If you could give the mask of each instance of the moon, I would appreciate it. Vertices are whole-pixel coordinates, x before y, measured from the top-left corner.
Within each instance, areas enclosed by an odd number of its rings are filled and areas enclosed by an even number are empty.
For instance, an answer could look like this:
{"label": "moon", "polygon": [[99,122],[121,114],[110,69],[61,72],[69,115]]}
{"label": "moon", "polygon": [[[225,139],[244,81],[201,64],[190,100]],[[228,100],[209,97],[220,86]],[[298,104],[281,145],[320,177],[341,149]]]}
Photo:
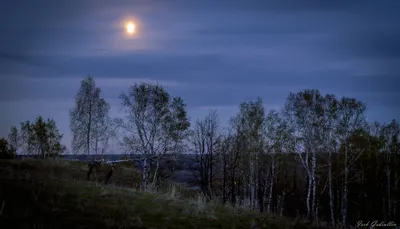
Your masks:
{"label": "moon", "polygon": [[126,26],[126,33],[130,35],[135,33],[135,29],[136,27],[134,23],[132,22],[127,22],[125,28]]}

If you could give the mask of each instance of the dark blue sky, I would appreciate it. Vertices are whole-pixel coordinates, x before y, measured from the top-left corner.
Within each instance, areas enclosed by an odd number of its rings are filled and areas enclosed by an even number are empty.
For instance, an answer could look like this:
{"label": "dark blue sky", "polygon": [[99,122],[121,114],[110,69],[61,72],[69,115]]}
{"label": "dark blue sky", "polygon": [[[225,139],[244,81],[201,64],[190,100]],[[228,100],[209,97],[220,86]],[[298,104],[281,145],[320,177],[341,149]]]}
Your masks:
{"label": "dark blue sky", "polygon": [[[135,82],[159,82],[173,95],[180,95],[187,103],[192,120],[202,117],[211,109],[217,109],[222,123],[226,123],[229,117],[236,113],[240,102],[262,96],[266,109],[282,107],[289,92],[296,92],[306,88],[318,88],[324,93],[356,97],[368,104],[368,119],[385,122],[393,118],[400,119],[399,93],[400,77],[400,1],[392,0],[363,1],[293,0],[246,0],[142,0],[71,0],[67,1],[43,0],[3,0],[0,4],[0,99],[1,118],[0,123],[0,135],[7,135],[10,126],[40,115],[54,118],[65,135],[64,142],[69,145],[70,138],[68,110],[73,106],[74,98],[81,79],[91,74],[103,91],[103,96],[112,104],[112,115],[120,115],[120,103],[117,96]],[[138,33],[135,38],[126,39],[121,23],[130,18],[136,20]]]}

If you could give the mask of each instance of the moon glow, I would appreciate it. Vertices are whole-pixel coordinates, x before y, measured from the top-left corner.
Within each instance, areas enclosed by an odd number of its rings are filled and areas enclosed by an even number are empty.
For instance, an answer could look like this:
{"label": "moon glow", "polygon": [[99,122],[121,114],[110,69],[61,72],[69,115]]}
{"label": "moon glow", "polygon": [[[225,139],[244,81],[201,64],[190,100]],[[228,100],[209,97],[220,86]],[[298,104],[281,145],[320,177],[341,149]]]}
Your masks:
{"label": "moon glow", "polygon": [[134,34],[135,32],[135,24],[133,22],[130,22],[126,23],[126,33],[129,34]]}

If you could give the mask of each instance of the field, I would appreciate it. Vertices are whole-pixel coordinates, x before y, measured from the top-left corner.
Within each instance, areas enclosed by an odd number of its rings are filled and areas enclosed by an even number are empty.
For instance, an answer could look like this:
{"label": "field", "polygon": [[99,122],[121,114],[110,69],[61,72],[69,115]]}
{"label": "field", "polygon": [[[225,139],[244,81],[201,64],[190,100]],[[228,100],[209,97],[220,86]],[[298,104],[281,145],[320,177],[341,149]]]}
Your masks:
{"label": "field", "polygon": [[135,170],[126,166],[118,166],[108,185],[103,185],[104,169],[97,174],[90,181],[86,180],[86,164],[78,161],[54,160],[2,160],[0,164],[0,228],[142,228],[300,228],[324,228],[320,226],[313,226],[305,222],[298,220],[275,216],[239,208],[235,208],[207,202],[198,194],[175,185],[167,185],[160,190],[143,192],[136,189],[141,175]]}

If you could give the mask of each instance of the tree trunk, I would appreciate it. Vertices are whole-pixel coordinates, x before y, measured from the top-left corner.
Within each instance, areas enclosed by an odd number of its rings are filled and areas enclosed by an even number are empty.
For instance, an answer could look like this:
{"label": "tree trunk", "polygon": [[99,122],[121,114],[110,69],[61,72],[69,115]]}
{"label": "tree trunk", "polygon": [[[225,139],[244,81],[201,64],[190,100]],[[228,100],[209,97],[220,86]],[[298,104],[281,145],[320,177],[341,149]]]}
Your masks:
{"label": "tree trunk", "polygon": [[89,101],[89,119],[87,129],[87,137],[86,141],[87,147],[86,145],[87,149],[87,155],[90,155],[90,141],[91,133],[92,117],[92,101]]}
{"label": "tree trunk", "polygon": [[307,171],[307,177],[308,185],[306,202],[307,212],[306,219],[310,219],[311,210],[311,206],[310,205],[311,201],[312,183],[311,172],[309,166],[309,151],[308,149],[305,153],[305,160],[304,164],[305,168]]}
{"label": "tree trunk", "polygon": [[249,184],[250,188],[250,206],[253,210],[254,206],[255,191],[254,176],[254,171],[255,171],[254,167],[254,163],[253,158],[250,158],[250,176],[250,180]]}
{"label": "tree trunk", "polygon": [[211,137],[210,141],[211,141],[210,145],[211,144],[209,152],[209,172],[208,185],[209,195],[210,199],[212,197],[213,179],[213,148],[212,143],[213,145],[213,140]]}
{"label": "tree trunk", "polygon": [[157,176],[158,174],[160,158],[157,158],[156,161],[156,168],[153,175],[152,187],[156,187]]}
{"label": "tree trunk", "polygon": [[345,227],[346,227],[347,223],[347,213],[348,195],[348,178],[349,170],[348,159],[347,142],[345,142],[345,146],[344,165],[344,177],[343,186],[342,205],[342,212],[341,210],[342,216],[342,226]]}
{"label": "tree trunk", "polygon": [[259,188],[258,182],[259,184],[258,177],[258,168],[257,164],[258,160],[256,158],[255,162],[257,162],[253,165],[255,166],[254,171],[254,195],[253,199],[254,198],[252,203],[253,205],[253,209],[255,209],[259,206],[258,203],[258,186]]}
{"label": "tree trunk", "polygon": [[227,163],[226,154],[227,153],[223,152],[223,203],[225,206],[226,200],[227,199],[226,196],[227,196],[226,193],[226,183],[227,175],[226,177],[227,173]]}
{"label": "tree trunk", "polygon": [[[264,181],[263,196],[264,196],[263,200],[267,195],[268,185],[268,181],[266,178]],[[267,208],[265,199],[262,204],[263,204],[263,209],[266,209]]]}
{"label": "tree trunk", "polygon": [[[342,207],[341,202],[341,193],[339,188],[337,188],[336,191],[337,209],[338,214],[340,209],[340,212]],[[340,185],[336,183],[338,183],[340,182],[335,183],[338,185],[336,185],[336,187],[340,187],[338,186]],[[337,222],[339,222],[339,217],[338,220]]]}
{"label": "tree trunk", "polygon": [[329,150],[328,161],[328,174],[329,196],[330,212],[330,216],[331,224],[334,228],[335,224],[334,209],[334,196],[333,192],[332,175],[332,162],[331,153]]}
{"label": "tree trunk", "polygon": [[142,186],[142,190],[146,190],[147,186],[147,157],[145,157],[143,163],[142,181],[141,188]]}
{"label": "tree trunk", "polygon": [[263,176],[261,172],[262,171],[259,171],[258,180],[258,204],[260,212],[263,212],[264,210],[264,189],[263,180]]}
{"label": "tree trunk", "polygon": [[281,201],[281,203],[279,215],[282,216],[283,216],[284,209],[285,203],[285,197],[286,193],[284,189],[282,192]]}
{"label": "tree trunk", "polygon": [[388,202],[387,209],[387,214],[386,214],[388,218],[385,220],[390,220],[391,218],[392,204],[391,206],[392,201],[391,194],[391,177],[390,160],[390,155],[388,151],[386,154],[387,159],[386,162],[386,169],[387,187],[387,204]]}
{"label": "tree trunk", "polygon": [[311,203],[310,205],[311,200],[312,186],[312,180],[310,172],[307,178],[308,182],[307,197],[307,201],[306,199],[307,203],[306,202],[307,210],[307,214],[306,219],[310,219],[311,214],[312,210],[311,209]]}
{"label": "tree trunk", "polygon": [[271,165],[271,173],[269,189],[268,203],[267,208],[267,212],[269,213],[271,212],[272,200],[273,189],[275,173],[275,155],[272,155],[271,160],[272,158]]}
{"label": "tree trunk", "polygon": [[96,158],[98,157],[98,137],[96,136],[95,148]]}
{"label": "tree trunk", "polygon": [[315,221],[316,203],[316,191],[317,187],[316,182],[316,151],[317,150],[313,149],[312,156],[312,169],[311,173],[312,189],[312,216]]}
{"label": "tree trunk", "polygon": [[232,206],[235,206],[236,204],[236,192],[235,192],[237,184],[235,176],[235,168],[232,168],[231,187],[231,202]]}
{"label": "tree trunk", "polygon": [[236,197],[235,192],[237,184],[235,176],[235,166],[231,166],[232,171],[231,178],[231,202],[232,206],[235,206],[236,202]]}
{"label": "tree trunk", "polygon": [[[395,169],[394,180],[394,190],[395,196],[393,206],[393,218],[396,218],[397,216],[397,207],[399,195],[398,194],[399,193],[398,188],[399,177],[398,174],[398,169]],[[398,156],[396,152],[394,155],[394,168],[398,168],[397,162],[397,158]],[[397,197],[396,195],[397,194]]]}
{"label": "tree trunk", "polygon": [[87,155],[90,155],[90,125],[91,121],[89,119],[89,123],[87,128],[87,132],[86,145],[87,143],[86,147]]}

